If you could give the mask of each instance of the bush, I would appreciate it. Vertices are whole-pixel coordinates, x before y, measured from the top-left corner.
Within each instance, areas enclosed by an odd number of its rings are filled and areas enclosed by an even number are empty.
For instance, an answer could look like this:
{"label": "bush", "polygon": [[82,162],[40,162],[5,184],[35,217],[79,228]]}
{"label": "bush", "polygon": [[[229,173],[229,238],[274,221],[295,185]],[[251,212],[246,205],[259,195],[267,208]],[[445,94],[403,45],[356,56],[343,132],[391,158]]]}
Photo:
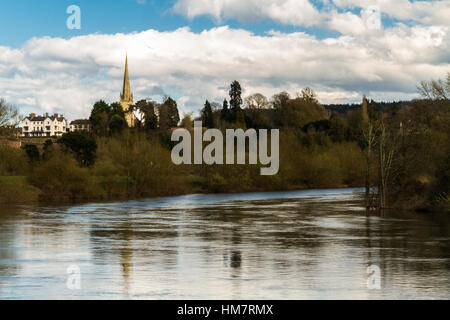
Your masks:
{"label": "bush", "polygon": [[36,162],[40,160],[40,154],[39,150],[37,146],[32,144],[28,144],[26,145],[25,145],[24,149],[27,155],[30,162]]}
{"label": "bush", "polygon": [[29,165],[27,156],[23,149],[16,149],[4,146],[0,146],[0,176],[14,176],[12,175],[24,176],[29,170]]}
{"label": "bush", "polygon": [[89,194],[88,190],[92,187],[89,180],[89,173],[87,169],[78,167],[77,162],[69,155],[56,149],[52,153],[48,160],[44,160],[37,164],[33,171],[28,177],[28,181],[34,186],[42,190],[42,194],[43,200],[50,201],[57,201],[76,200],[89,198]]}
{"label": "bush", "polygon": [[97,148],[97,143],[93,138],[88,136],[84,133],[78,132],[71,132],[63,135],[58,141],[59,144],[64,146],[68,150],[72,151],[76,160],[78,161],[81,166],[85,167],[89,167],[93,165],[95,161]]}

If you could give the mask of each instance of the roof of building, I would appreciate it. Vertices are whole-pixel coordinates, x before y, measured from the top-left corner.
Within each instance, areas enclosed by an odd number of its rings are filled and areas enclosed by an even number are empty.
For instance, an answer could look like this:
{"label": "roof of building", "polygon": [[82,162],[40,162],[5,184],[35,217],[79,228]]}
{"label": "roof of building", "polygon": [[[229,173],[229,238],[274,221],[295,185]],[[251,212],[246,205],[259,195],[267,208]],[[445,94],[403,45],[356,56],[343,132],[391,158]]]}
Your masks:
{"label": "roof of building", "polygon": [[78,119],[73,121],[69,124],[71,125],[75,125],[80,124],[89,125],[91,123],[90,120],[84,119]]}
{"label": "roof of building", "polygon": [[59,116],[57,117],[53,115],[54,116],[33,116],[35,117],[29,116],[27,117],[23,120],[28,119],[29,121],[36,122],[41,122],[46,120],[47,118],[53,121],[56,119],[57,121],[61,122],[67,119],[63,118],[65,117]]}

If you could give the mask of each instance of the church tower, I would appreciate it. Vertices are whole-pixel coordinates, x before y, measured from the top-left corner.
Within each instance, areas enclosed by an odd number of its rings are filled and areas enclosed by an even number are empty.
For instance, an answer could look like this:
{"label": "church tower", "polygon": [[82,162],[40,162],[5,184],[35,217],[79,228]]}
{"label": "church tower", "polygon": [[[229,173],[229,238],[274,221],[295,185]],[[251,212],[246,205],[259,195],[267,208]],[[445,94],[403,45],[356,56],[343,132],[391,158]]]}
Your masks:
{"label": "church tower", "polygon": [[133,95],[131,92],[129,76],[128,67],[128,60],[126,56],[125,67],[124,80],[123,84],[123,88],[122,92],[120,96],[120,103],[125,113],[125,120],[126,120],[129,127],[134,127],[135,125],[135,117],[133,112],[129,110],[131,108],[129,107],[133,105]]}

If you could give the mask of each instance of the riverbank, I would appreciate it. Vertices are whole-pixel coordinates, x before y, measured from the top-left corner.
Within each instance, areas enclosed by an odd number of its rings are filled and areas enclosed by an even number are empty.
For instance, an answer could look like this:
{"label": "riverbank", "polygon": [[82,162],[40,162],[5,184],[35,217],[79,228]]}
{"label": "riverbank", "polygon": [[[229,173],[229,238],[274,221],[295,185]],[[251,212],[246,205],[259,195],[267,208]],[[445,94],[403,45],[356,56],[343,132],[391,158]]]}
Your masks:
{"label": "riverbank", "polygon": [[[356,188],[364,188],[360,186],[336,185],[326,187],[312,187],[297,185],[288,186],[281,189],[272,188],[256,187],[250,189],[246,188],[230,191],[218,191],[214,189],[209,189],[200,185],[201,177],[191,176],[186,177],[184,184],[175,189],[167,189],[164,191],[146,192],[138,197],[130,194],[126,187],[126,177],[91,177],[90,182],[92,185],[90,189],[93,193],[80,197],[69,196],[52,199],[45,195],[43,191],[30,184],[26,177],[22,176],[0,176],[0,204],[29,205],[49,204],[66,205],[89,203],[110,202],[136,200],[166,197],[182,196],[194,194],[231,194],[261,192],[282,192],[312,190]],[[403,199],[394,204],[393,209],[404,211],[433,212],[437,211],[442,212],[450,212],[450,207],[447,201],[443,201],[434,205],[419,197],[414,197],[407,199]]]}
{"label": "riverbank", "polygon": [[39,203],[41,192],[39,189],[31,185],[27,180],[26,176],[0,176],[0,204],[24,204]]}
{"label": "riverbank", "polygon": [[[82,197],[73,197],[72,195],[53,199],[45,195],[44,191],[37,188],[32,185],[25,176],[0,176],[0,204],[45,204],[54,203],[63,205],[66,204],[76,204],[94,202],[122,201],[164,197],[180,196],[192,194],[232,194],[254,192],[277,192],[322,189],[334,189],[351,188],[346,185],[336,185],[325,188],[320,187],[314,188],[298,185],[294,185],[278,189],[272,187],[264,188],[264,186],[249,188],[248,187],[232,190],[226,190],[208,189],[204,184],[202,187],[202,177],[192,175],[185,178],[183,183],[176,188],[156,191],[152,192],[148,191],[139,196],[135,196],[129,193],[126,186],[126,177],[91,177],[90,181],[92,193],[86,194]],[[351,186],[353,188],[358,188],[361,186]]]}

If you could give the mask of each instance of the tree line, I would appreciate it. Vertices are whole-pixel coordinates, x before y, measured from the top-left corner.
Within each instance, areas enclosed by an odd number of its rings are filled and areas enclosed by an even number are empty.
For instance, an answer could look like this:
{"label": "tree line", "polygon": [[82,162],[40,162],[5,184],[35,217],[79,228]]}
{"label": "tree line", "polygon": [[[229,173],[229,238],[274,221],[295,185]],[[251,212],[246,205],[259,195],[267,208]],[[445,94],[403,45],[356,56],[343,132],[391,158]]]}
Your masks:
{"label": "tree line", "polygon": [[[166,96],[161,104],[150,100],[139,100],[131,109],[137,116],[137,128],[127,128],[124,111],[119,103],[96,102],[93,106],[90,118],[93,128],[93,133],[68,133],[54,143],[47,142],[40,150],[27,146],[21,154],[3,152],[0,170],[0,175],[29,175],[33,185],[49,195],[61,193],[96,199],[107,199],[120,196],[129,197],[175,194],[189,192],[224,192],[281,190],[305,188],[365,187],[366,207],[382,209],[399,206],[424,209],[449,206],[450,174],[450,93],[450,75],[447,79],[420,83],[418,89],[424,98],[400,103],[382,103],[364,98],[360,105],[340,111],[320,104],[317,95],[308,87],[293,96],[286,92],[280,92],[269,99],[259,93],[243,98],[243,89],[237,80],[230,84],[227,98],[220,104],[206,100],[197,118],[189,113],[180,118],[177,101]],[[280,173],[273,177],[260,177],[258,166],[172,166],[170,158],[170,129],[178,127],[191,128],[194,120],[202,120],[204,127],[224,130],[229,128],[280,129]],[[62,174],[51,183],[43,177],[56,166],[60,172],[66,172],[69,183],[64,183]],[[83,184],[77,182],[78,177],[84,177]],[[17,167],[16,163],[23,163],[23,170]],[[50,187],[55,183],[59,188]]]}

